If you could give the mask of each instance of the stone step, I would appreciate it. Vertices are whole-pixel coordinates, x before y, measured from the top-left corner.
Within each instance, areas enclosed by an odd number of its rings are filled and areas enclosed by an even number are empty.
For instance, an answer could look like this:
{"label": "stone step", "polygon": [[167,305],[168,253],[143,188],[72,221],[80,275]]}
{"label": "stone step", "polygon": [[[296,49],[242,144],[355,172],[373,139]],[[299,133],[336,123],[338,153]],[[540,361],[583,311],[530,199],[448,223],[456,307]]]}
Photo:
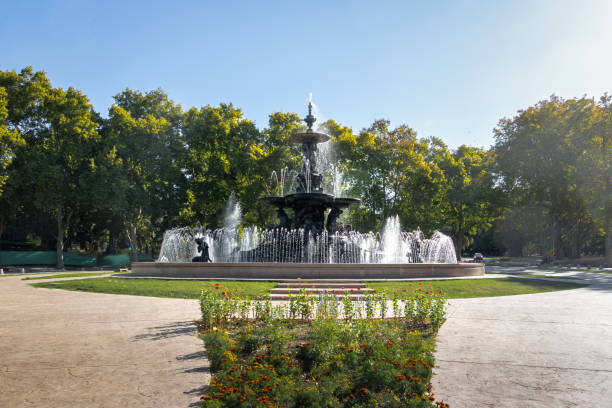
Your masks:
{"label": "stone step", "polygon": [[[272,294],[271,292],[270,296],[270,300],[273,301],[288,301],[289,299],[289,295],[287,294]],[[353,294],[348,296],[353,300],[351,301],[357,301],[362,300],[363,296],[363,294]],[[318,296],[316,295],[309,295],[316,298]],[[339,296],[339,298],[341,297],[343,296]]]}
{"label": "stone step", "polygon": [[368,292],[373,292],[373,290],[368,288],[363,288],[359,289],[355,288],[351,288],[347,289],[320,287],[316,288],[277,288],[270,290],[270,294],[290,294],[295,295],[299,294],[302,289],[304,289],[307,294],[317,295],[320,293],[331,293],[335,292],[339,295],[343,295],[347,292],[353,294],[364,294]]}
{"label": "stone step", "polygon": [[360,282],[352,283],[333,283],[311,282],[310,281],[306,283],[291,283],[293,282],[285,283],[281,283],[276,287],[278,288],[333,288],[338,289],[342,288],[349,289],[353,288],[355,289],[360,288],[364,288],[365,284]]}
{"label": "stone step", "polygon": [[287,284],[299,283],[300,284],[363,284],[363,281],[359,279],[282,279],[281,282]]}

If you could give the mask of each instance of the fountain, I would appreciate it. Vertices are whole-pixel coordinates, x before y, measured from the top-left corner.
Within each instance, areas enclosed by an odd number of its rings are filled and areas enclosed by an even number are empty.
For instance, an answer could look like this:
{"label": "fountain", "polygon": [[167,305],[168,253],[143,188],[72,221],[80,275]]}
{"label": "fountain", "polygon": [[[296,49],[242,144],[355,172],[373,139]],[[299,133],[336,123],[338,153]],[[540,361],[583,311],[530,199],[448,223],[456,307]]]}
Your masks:
{"label": "fountain", "polygon": [[[323,191],[322,182],[323,178],[318,168],[318,145],[330,140],[330,135],[313,131],[313,125],[316,120],[312,113],[313,105],[309,102],[309,112],[304,120],[308,126],[306,132],[293,134],[289,140],[302,146],[302,165],[295,179],[296,185],[295,193],[283,195],[286,168],[281,170],[280,195],[262,197],[260,201],[276,209],[279,223],[264,230],[254,227],[240,228],[240,206],[233,193],[226,208],[224,227],[213,231],[202,228],[178,228],[165,233],[157,263],[133,263],[133,275],[239,279],[338,278],[383,279],[418,277],[465,276],[485,274],[482,264],[461,264],[456,261],[452,239],[436,231],[429,240],[424,238],[421,231],[402,232],[398,216],[387,219],[382,233],[359,233],[340,221],[341,214],[350,206],[361,202],[356,198],[340,197]],[[340,192],[338,180],[334,180],[333,192]],[[279,187],[278,175],[274,172],[271,179]],[[204,257],[203,248],[208,252]]]}

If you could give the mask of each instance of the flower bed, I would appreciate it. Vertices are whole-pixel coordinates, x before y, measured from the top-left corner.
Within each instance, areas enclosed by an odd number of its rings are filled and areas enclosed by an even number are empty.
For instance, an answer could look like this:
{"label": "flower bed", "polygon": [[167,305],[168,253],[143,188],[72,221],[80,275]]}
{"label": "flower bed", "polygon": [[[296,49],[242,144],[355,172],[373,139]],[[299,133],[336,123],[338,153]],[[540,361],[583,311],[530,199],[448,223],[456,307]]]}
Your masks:
{"label": "flower bed", "polygon": [[382,295],[370,294],[353,303],[347,293],[340,296],[334,293],[315,297],[309,296],[303,291],[286,303],[274,306],[269,300],[253,301],[237,299],[228,292],[219,288],[201,293],[202,320],[200,328],[214,375],[202,398],[203,407],[448,407],[444,402],[436,402],[431,390],[431,381],[435,333],[444,319],[445,298],[439,293],[420,291],[411,295],[398,293],[390,299]]}

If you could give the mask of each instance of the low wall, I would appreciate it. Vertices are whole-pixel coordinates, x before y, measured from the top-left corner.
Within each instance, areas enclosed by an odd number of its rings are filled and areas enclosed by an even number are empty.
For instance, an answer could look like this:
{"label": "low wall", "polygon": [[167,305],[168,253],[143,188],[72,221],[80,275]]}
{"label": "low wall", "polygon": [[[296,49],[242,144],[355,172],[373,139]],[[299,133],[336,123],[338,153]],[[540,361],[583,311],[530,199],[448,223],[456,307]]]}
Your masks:
{"label": "low wall", "polygon": [[132,275],[146,277],[164,277],[216,279],[267,279],[271,280],[300,278],[305,279],[391,279],[476,276],[485,275],[484,265],[475,263],[441,264],[293,264],[271,263],[168,263],[141,262],[132,264]]}

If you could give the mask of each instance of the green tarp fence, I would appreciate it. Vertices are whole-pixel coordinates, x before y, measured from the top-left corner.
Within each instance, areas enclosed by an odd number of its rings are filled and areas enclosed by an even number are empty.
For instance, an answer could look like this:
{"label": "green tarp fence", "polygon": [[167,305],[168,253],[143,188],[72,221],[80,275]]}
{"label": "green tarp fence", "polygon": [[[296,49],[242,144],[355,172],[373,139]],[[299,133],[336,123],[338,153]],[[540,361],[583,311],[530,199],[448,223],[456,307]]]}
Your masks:
{"label": "green tarp fence", "polygon": [[[56,251],[0,251],[0,266],[35,265],[56,265]],[[130,265],[130,258],[129,254],[106,255],[82,254],[68,252],[64,252],[64,264],[72,266],[92,267],[115,266]],[[153,261],[152,254],[138,254],[138,261],[147,262]]]}

